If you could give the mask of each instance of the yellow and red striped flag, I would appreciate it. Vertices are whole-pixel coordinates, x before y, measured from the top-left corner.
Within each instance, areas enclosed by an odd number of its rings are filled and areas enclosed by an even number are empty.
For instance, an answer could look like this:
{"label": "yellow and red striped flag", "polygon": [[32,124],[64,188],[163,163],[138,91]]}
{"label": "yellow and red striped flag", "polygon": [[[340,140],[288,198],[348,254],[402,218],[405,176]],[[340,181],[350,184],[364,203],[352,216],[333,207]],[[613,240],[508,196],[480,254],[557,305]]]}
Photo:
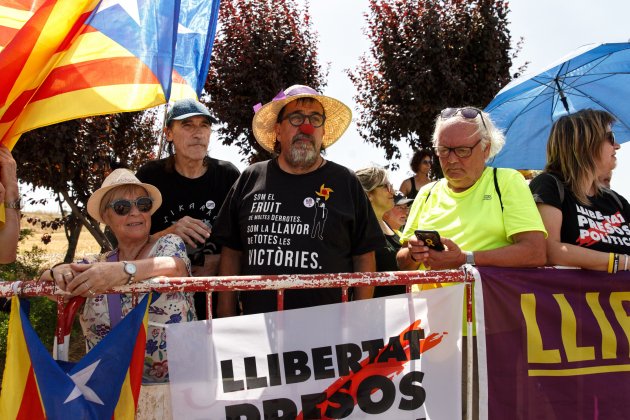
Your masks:
{"label": "yellow and red striped flag", "polygon": [[[173,100],[200,95],[207,72],[217,21],[219,0],[101,0],[5,0],[0,0],[0,44],[5,47],[0,52],[0,74],[5,74],[4,86],[0,88],[0,142],[12,148],[22,132],[79,117],[145,109]],[[17,28],[25,20],[24,26]]]}

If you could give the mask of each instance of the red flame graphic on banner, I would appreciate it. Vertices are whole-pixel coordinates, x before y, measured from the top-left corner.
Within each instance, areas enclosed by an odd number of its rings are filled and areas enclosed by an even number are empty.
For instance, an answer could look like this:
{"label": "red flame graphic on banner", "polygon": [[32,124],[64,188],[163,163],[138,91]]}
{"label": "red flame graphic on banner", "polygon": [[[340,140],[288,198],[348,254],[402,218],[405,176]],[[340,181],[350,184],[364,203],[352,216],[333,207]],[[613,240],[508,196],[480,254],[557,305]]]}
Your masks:
{"label": "red flame graphic on banner", "polygon": [[[332,420],[324,414],[326,410],[331,404],[328,400],[332,395],[341,390],[352,396],[356,406],[357,402],[357,389],[362,380],[376,374],[388,377],[390,380],[403,371],[405,365],[410,359],[410,353],[411,347],[409,341],[403,337],[412,330],[418,330],[421,321],[417,320],[399,334],[400,342],[406,355],[406,360],[395,360],[389,359],[385,362],[378,362],[379,358],[387,348],[389,346],[385,345],[371,363],[369,356],[360,362],[361,368],[358,372],[352,372],[345,376],[341,377],[325,390],[327,400],[316,406],[321,409],[321,420]],[[420,354],[421,354],[436,346],[440,343],[447,332],[439,334],[434,332],[426,338],[420,340]],[[303,414],[301,411],[296,418],[296,420],[303,420]]]}

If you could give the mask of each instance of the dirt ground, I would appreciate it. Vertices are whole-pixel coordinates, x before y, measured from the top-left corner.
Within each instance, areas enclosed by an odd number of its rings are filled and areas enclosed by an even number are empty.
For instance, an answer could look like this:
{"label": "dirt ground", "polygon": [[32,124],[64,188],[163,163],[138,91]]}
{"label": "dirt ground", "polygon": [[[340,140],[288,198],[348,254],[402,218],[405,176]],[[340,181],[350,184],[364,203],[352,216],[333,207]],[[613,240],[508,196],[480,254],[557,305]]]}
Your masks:
{"label": "dirt ground", "polygon": [[[68,244],[63,227],[53,231],[50,227],[46,228],[42,228],[40,223],[32,224],[28,222],[28,219],[45,221],[49,222],[60,216],[56,214],[37,212],[35,213],[24,213],[22,219],[21,225],[22,229],[27,228],[33,230],[33,234],[20,243],[20,250],[30,250],[34,244],[44,250],[46,261],[52,264],[62,261],[67,250]],[[84,227],[81,233],[78,246],[75,255],[75,259],[83,256],[87,254],[98,254],[100,251],[100,247],[96,241]],[[41,239],[43,234],[50,234],[51,240],[48,244],[44,244]]]}

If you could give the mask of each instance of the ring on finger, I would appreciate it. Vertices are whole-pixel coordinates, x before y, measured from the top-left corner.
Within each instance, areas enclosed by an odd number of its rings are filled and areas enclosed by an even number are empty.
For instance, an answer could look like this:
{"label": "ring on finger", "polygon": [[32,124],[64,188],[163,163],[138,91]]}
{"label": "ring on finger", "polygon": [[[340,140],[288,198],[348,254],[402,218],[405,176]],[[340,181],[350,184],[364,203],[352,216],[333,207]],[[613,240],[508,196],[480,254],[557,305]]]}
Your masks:
{"label": "ring on finger", "polygon": [[96,294],[92,289],[88,287],[88,292],[91,297],[95,296]]}

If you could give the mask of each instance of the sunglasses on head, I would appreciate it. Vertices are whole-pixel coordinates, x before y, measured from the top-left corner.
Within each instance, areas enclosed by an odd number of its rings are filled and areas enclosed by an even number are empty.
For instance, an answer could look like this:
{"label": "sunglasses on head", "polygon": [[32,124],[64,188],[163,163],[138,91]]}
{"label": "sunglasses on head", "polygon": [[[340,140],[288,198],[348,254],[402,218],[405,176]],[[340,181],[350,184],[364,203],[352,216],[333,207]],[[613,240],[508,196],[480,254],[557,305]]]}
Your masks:
{"label": "sunglasses on head", "polygon": [[485,129],[487,130],[484,118],[481,110],[473,107],[466,107],[462,108],[446,108],[440,112],[440,116],[442,120],[446,120],[460,114],[463,118],[468,119],[474,119],[479,116]]}
{"label": "sunglasses on head", "polygon": [[139,212],[143,213],[150,212],[152,208],[153,204],[153,199],[150,197],[140,197],[135,200],[121,199],[116,200],[108,205],[107,207],[111,207],[117,215],[122,216],[129,214],[131,210],[134,205],[137,207]]}

